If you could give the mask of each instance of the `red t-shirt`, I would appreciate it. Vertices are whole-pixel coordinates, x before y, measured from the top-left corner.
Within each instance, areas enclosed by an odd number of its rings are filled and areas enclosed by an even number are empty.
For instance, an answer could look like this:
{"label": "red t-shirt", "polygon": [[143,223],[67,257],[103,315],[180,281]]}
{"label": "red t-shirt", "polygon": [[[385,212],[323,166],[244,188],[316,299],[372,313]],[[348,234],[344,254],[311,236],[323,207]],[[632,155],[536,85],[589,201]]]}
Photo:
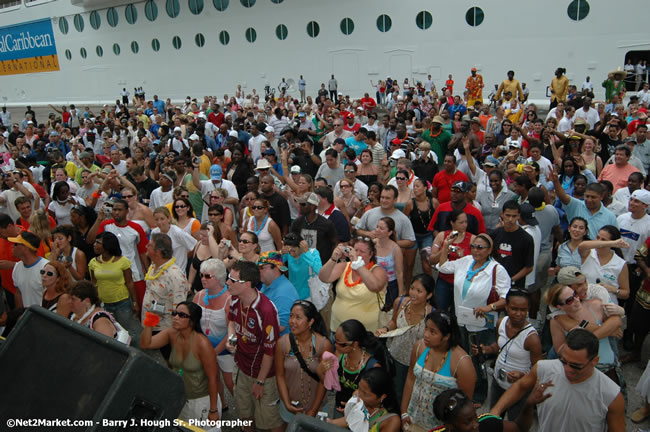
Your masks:
{"label": "red t-shirt", "polygon": [[439,172],[434,176],[433,181],[433,186],[437,188],[438,194],[437,198],[440,203],[446,202],[450,201],[450,194],[451,186],[455,183],[459,181],[469,182],[469,180],[465,174],[458,170],[456,170],[454,174],[450,175],[444,170]]}
{"label": "red t-shirt", "polygon": [[208,121],[209,121],[219,128],[223,123],[225,119],[225,115],[223,113],[212,111],[208,116]]}
{"label": "red t-shirt", "polygon": [[366,110],[370,110],[376,107],[376,103],[374,99],[370,97],[366,98],[362,98],[361,101],[361,102]]}
{"label": "red t-shirt", "polygon": [[[244,309],[238,296],[232,298],[228,319],[234,323],[237,336],[237,349],[235,353],[235,362],[240,370],[247,375],[254,378],[258,376],[264,354],[273,356],[275,345],[280,336],[278,312],[276,308],[266,295],[258,292],[258,296],[248,309]],[[274,377],[275,369],[271,368],[267,377]]]}

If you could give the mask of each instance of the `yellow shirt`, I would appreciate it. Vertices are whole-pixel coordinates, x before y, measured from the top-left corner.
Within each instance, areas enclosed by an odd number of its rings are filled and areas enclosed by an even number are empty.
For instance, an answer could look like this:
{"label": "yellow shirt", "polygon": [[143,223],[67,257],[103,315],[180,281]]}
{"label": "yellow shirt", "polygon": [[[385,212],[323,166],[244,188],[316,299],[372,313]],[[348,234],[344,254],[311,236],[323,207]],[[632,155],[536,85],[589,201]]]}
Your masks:
{"label": "yellow shirt", "polygon": [[124,277],[124,270],[131,269],[131,262],[127,257],[123,256],[115,261],[112,260],[108,262],[100,261],[101,257],[93,258],[88,265],[90,273],[97,282],[98,293],[101,301],[105,303],[115,303],[129,298],[129,294]]}
{"label": "yellow shirt", "polygon": [[523,90],[518,80],[514,79],[511,81],[507,79],[502,82],[498,88],[496,96],[495,96],[497,100],[501,98],[502,93],[511,92],[513,97],[517,97],[519,100],[523,100],[524,98]]}
{"label": "yellow shirt", "polygon": [[558,80],[557,76],[552,79],[551,88],[553,92],[551,96],[551,101],[556,101],[554,100],[565,102],[567,96],[569,84],[569,80],[566,76],[562,75]]}
{"label": "yellow shirt", "polygon": [[[344,282],[345,273],[350,264],[348,263],[344,272],[337,282],[336,289],[337,297],[332,305],[331,318],[331,328],[334,332],[342,322],[351,319],[356,319],[363,323],[367,331],[374,333],[379,327],[379,321],[380,301],[383,306],[385,293],[375,293],[369,290],[363,282],[349,288]],[[377,266],[375,265],[369,269],[372,271]]]}
{"label": "yellow shirt", "polygon": [[207,155],[203,154],[202,156],[201,154],[201,165],[200,163],[199,169],[200,173],[204,175],[209,178],[210,177],[210,173],[211,163],[209,158]]}

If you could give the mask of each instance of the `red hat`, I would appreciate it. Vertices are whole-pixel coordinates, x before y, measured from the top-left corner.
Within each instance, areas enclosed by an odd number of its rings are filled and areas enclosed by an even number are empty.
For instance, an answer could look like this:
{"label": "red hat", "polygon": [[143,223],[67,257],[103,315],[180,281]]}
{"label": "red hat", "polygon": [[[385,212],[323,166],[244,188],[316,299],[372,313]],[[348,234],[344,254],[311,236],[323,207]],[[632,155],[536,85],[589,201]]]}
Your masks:
{"label": "red hat", "polygon": [[471,72],[476,72],[477,70],[474,66],[472,69],[471,67]]}

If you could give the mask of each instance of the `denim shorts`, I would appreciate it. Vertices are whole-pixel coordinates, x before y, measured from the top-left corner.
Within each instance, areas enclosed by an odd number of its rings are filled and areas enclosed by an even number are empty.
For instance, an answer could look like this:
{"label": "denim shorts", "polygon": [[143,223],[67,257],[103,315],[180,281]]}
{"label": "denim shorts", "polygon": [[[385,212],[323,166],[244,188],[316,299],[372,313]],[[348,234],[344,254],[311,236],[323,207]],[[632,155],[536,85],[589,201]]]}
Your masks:
{"label": "denim shorts", "polygon": [[433,243],[433,235],[432,233],[429,233],[425,234],[416,234],[415,248],[420,250],[425,248],[428,247],[432,247]]}

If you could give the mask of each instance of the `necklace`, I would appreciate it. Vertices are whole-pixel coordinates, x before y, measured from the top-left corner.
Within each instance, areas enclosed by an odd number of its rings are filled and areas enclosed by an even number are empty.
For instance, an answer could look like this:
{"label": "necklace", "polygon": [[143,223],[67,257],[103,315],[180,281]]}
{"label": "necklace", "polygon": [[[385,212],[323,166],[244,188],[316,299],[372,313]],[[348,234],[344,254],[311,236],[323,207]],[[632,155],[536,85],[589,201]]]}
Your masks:
{"label": "necklace", "polygon": [[257,218],[253,217],[254,225],[254,232],[259,238],[259,235],[262,230],[266,224],[266,222],[268,218],[268,213],[264,218],[261,225],[258,230]]}
{"label": "necklace", "polygon": [[[411,319],[409,322],[409,315],[410,315],[412,311],[411,306],[411,301],[409,301],[406,307],[405,313],[405,317],[408,324],[411,325],[410,321],[414,321]],[[423,313],[421,318],[419,313],[416,316],[417,320],[416,323],[419,323],[421,320],[426,314],[426,303],[425,306]]]}
{"label": "necklace", "polygon": [[[346,271],[344,275],[344,282],[346,286],[351,287],[358,285],[361,281],[361,277],[359,275],[359,277],[356,281],[352,281],[350,280],[350,276],[352,269],[350,264],[348,264],[347,267]],[[365,266],[368,270],[375,264],[371,262]]]}
{"label": "necklace", "polygon": [[418,207],[418,202],[417,198],[414,198],[415,202],[414,209],[416,211],[421,222],[423,227],[427,228],[429,224],[430,223],[424,220],[427,218],[423,219],[422,214],[424,213],[427,215],[429,222],[432,218],[428,216],[431,211],[430,200],[425,196],[425,202],[427,202],[427,208],[426,212],[421,211]]}
{"label": "necklace", "polygon": [[256,296],[252,303],[249,305],[247,309],[247,310],[245,318],[243,312],[243,307],[241,302],[241,300],[239,305],[240,307],[241,325],[242,337],[242,341],[247,343],[248,339],[247,337],[244,333],[244,328],[245,330],[244,324],[248,321],[248,317],[249,313],[252,308],[252,306],[258,298],[259,295],[256,291]]}
{"label": "necklace", "polygon": [[431,138],[435,138],[439,136],[441,134],[442,130],[442,128],[436,133],[434,135],[433,128],[431,128],[430,131],[430,136]]}
{"label": "necklace", "polygon": [[73,313],[71,317],[72,320],[75,321],[80,324],[93,312],[96,306],[94,305],[93,305],[78,319],[76,319],[76,314]]}
{"label": "necklace", "polygon": [[[443,356],[442,360],[439,365],[436,369],[432,369],[432,372],[436,373],[440,371],[443,367],[446,361],[449,354],[449,350],[447,351],[446,351],[444,356]],[[429,357],[429,356],[433,350],[431,349],[429,349],[425,361],[425,365],[427,361]]]}
{"label": "necklace", "polygon": [[207,288],[204,298],[204,302],[207,307],[209,305],[209,301],[212,299],[220,297],[227,289],[228,288],[224,286],[224,288],[218,293],[214,295],[212,295],[208,294]]}
{"label": "necklace", "polygon": [[153,264],[150,266],[148,271],[145,277],[145,280],[155,280],[159,278],[163,272],[169,268],[169,267],[175,263],[175,258],[171,258],[166,264],[162,266],[158,272],[154,275],[153,276],[151,275],[154,270],[155,265]]}
{"label": "necklace", "polygon": [[345,367],[349,372],[354,373],[359,373],[363,364],[364,364],[365,358],[365,351],[362,350],[362,355],[360,360],[356,367],[356,368],[353,369],[349,364],[349,357],[346,353],[345,355],[344,362],[343,362]]}

